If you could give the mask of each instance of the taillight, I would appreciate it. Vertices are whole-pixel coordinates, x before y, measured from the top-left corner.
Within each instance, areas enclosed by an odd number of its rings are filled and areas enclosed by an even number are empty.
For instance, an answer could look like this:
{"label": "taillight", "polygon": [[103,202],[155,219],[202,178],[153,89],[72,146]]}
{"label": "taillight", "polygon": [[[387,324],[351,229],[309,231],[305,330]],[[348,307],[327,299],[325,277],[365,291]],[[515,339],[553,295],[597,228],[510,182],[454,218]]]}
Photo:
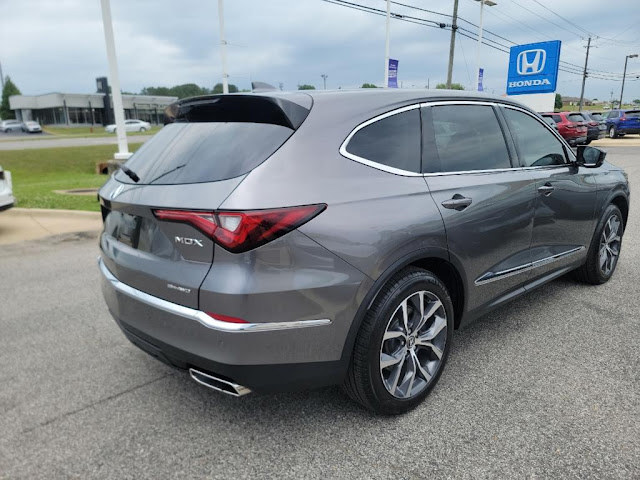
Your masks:
{"label": "taillight", "polygon": [[628,118],[624,115],[619,119],[622,121],[626,121],[627,119]]}
{"label": "taillight", "polygon": [[263,210],[239,211],[216,211],[154,210],[154,215],[161,220],[187,223],[195,227],[225,249],[233,253],[239,253],[247,251],[267,243],[297,228],[312,219],[326,208],[326,204],[302,206]]}
{"label": "taillight", "polygon": [[576,128],[577,126],[576,124],[568,123],[566,126],[566,128]]}

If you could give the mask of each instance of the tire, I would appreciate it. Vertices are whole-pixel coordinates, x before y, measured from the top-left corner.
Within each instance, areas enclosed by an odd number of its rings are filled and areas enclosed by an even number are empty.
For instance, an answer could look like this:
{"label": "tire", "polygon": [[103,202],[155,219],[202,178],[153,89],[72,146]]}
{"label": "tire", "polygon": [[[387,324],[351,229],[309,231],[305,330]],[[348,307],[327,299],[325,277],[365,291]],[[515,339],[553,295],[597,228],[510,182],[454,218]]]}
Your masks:
{"label": "tire", "polygon": [[[366,314],[357,336],[348,371],[343,387],[349,397],[375,413],[390,415],[405,413],[421,403],[438,381],[448,357],[453,331],[453,305],[445,285],[431,272],[415,267],[409,267],[394,275],[381,290],[373,304]],[[425,312],[432,312],[431,316],[421,316],[419,308],[421,300]],[[407,315],[405,324],[403,313],[406,309]],[[387,365],[383,366],[383,359]]]}
{"label": "tire", "polygon": [[589,140],[585,141],[584,145],[589,145],[592,141],[593,140]]}
{"label": "tire", "polygon": [[146,128],[145,127],[141,127],[139,131],[141,132],[145,132],[146,130]]}
{"label": "tire", "polygon": [[[612,276],[615,271],[621,249],[621,244],[624,231],[624,222],[620,209],[611,203],[605,210],[603,215],[598,224],[588,252],[586,262],[579,268],[575,272],[575,277],[580,281],[595,285],[605,284]],[[611,219],[617,219],[618,225],[615,236],[611,236],[612,230],[612,226],[617,222]],[[606,242],[609,248],[603,246],[605,238],[613,239],[609,242]],[[606,258],[606,260],[603,267],[603,258]]]}
{"label": "tire", "polygon": [[615,126],[614,127],[613,125],[609,127],[608,134],[609,138],[616,138],[618,135]]}

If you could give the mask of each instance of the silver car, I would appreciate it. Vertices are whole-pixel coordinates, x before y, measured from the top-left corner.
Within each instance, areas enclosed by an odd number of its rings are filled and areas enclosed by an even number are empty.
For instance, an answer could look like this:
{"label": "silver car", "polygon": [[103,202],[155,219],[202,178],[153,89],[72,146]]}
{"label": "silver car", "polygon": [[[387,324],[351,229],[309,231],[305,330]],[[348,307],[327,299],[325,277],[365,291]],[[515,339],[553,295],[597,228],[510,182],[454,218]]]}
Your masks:
{"label": "silver car", "polygon": [[[151,123],[140,120],[134,119],[125,120],[125,132],[143,132],[147,131],[151,129]],[[108,133],[116,133],[116,124],[110,124],[105,127],[105,131]]]}
{"label": "silver car", "polygon": [[604,284],[615,272],[629,209],[629,189],[624,171],[604,161],[605,151],[580,145],[576,152],[533,111],[507,99],[462,92],[390,90],[382,91],[241,94],[183,99],[164,112],[169,124],[139,149],[99,192],[105,229],[100,237],[102,290],[109,309],[128,340],[161,361],[189,372],[196,382],[231,395],[342,384],[352,398],[373,411],[388,414],[402,413],[420,404],[442,374],[450,350],[453,330],[553,279],[572,271],[585,283]]}
{"label": "silver car", "polygon": [[4,170],[0,165],[0,211],[6,210],[14,206],[15,200],[12,189],[12,185],[11,172]]}
{"label": "silver car", "polygon": [[0,122],[0,131],[7,133],[8,132],[14,132],[22,130],[22,126],[23,126],[22,122],[18,120],[5,120]]}

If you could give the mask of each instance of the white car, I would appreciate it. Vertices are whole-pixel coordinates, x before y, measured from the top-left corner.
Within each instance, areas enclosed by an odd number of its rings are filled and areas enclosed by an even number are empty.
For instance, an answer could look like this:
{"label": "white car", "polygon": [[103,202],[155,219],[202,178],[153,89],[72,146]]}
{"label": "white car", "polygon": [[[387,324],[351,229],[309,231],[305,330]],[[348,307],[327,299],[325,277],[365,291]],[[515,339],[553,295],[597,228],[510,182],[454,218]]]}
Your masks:
{"label": "white car", "polygon": [[39,123],[35,121],[27,121],[22,124],[22,129],[24,132],[31,133],[42,133],[42,131],[41,127]]}
{"label": "white car", "polygon": [[18,131],[22,129],[22,122],[18,120],[5,120],[1,122],[0,123],[0,131],[5,132]]}
{"label": "white car", "polygon": [[5,210],[10,208],[14,205],[15,199],[13,196],[12,187],[11,175],[9,171],[4,171],[0,165],[0,211]]}
{"label": "white car", "polygon": [[[134,119],[130,119],[125,121],[125,132],[142,132],[150,130],[151,124],[143,121]],[[105,127],[105,131],[109,133],[116,133],[116,124],[112,124]]]}

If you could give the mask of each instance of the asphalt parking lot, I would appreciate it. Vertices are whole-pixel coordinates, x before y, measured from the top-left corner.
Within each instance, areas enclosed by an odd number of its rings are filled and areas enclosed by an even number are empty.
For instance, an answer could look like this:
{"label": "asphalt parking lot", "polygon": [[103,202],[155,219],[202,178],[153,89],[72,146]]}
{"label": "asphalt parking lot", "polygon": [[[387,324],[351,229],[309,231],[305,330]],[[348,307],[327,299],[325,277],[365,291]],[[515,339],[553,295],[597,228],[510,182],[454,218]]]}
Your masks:
{"label": "asphalt parking lot", "polygon": [[[564,278],[547,285],[455,333],[450,360],[442,378],[426,402],[408,415],[390,418],[373,416],[347,399],[338,388],[274,395],[250,395],[236,399],[203,388],[129,344],[112,320],[100,295],[97,265],[97,234],[69,234],[0,246],[0,478],[365,478],[638,478],[640,474],[640,264],[640,207],[634,197],[617,273],[608,284],[594,288]],[[627,169],[635,198],[640,179],[640,147],[611,147],[608,160]]]}

